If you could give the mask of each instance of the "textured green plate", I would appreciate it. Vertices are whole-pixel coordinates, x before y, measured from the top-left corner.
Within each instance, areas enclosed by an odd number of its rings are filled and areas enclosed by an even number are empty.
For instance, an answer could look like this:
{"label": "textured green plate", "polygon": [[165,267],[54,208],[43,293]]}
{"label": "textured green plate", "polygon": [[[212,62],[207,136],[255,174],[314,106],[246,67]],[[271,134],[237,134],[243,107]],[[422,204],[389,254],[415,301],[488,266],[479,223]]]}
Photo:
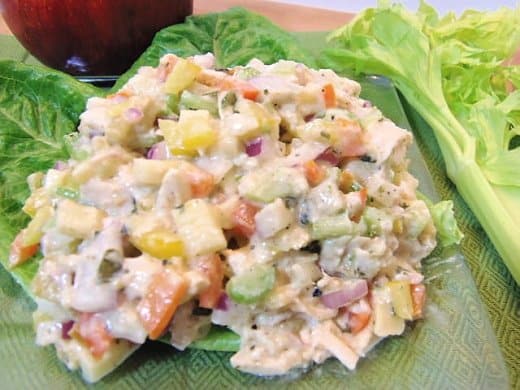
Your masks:
{"label": "textured green plate", "polygon": [[[264,379],[241,373],[232,369],[228,362],[231,354],[194,350],[181,353],[163,344],[149,342],[113,373],[94,386],[94,388],[168,388],[172,389],[241,388],[342,388],[479,388],[502,389],[508,388],[508,377],[498,344],[470,273],[457,249],[434,255],[424,263],[429,295],[426,318],[407,330],[403,336],[385,340],[363,359],[355,372],[349,372],[334,360],[300,375],[288,378]],[[53,348],[39,348],[35,346],[31,317],[33,304],[5,270],[0,267],[0,388],[13,389],[48,388],[58,389],[87,387],[78,373],[69,373],[56,357]],[[410,127],[393,86],[385,79],[373,77],[363,81],[364,96],[372,101],[390,118],[403,127]],[[413,173],[420,179],[422,192],[433,198],[437,198],[431,177],[416,146],[410,152]]]}

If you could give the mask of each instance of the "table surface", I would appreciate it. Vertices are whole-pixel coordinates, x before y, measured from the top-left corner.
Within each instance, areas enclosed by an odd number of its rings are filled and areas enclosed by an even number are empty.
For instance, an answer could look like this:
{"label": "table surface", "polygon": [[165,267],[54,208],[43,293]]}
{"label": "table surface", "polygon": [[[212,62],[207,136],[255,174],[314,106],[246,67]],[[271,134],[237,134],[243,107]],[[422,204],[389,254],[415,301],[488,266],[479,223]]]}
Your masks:
{"label": "table surface", "polygon": [[[222,11],[230,7],[239,5],[264,15],[285,29],[293,31],[322,31],[331,30],[343,25],[351,19],[354,15],[350,13],[278,3],[270,1],[260,0],[215,0],[211,1],[194,0],[194,14]],[[512,305],[519,310],[511,310],[519,315],[509,314],[511,320],[500,322],[495,313],[491,317],[497,335],[511,332],[518,333],[518,318],[520,314],[520,296],[515,293],[519,291],[514,285],[509,292],[509,297],[514,303],[509,302],[508,307]],[[520,384],[520,372],[517,372],[519,356],[517,356],[518,346],[504,344],[505,337],[501,344],[505,359],[509,366],[511,383],[513,388]],[[0,15],[0,34],[10,34],[9,29]],[[520,50],[511,62],[520,63]],[[485,300],[489,311],[491,302]],[[511,336],[514,344],[518,337]]]}

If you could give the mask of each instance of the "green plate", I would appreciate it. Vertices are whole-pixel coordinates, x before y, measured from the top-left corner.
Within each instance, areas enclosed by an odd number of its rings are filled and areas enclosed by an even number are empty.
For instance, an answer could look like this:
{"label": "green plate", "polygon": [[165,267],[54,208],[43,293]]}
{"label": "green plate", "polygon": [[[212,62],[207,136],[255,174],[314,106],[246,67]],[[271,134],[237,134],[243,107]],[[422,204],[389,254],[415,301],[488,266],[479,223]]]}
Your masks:
{"label": "green plate", "polygon": [[[0,366],[1,388],[14,389],[49,388],[57,389],[102,388],[143,388],[147,386],[154,389],[259,388],[376,388],[479,388],[502,389],[508,388],[508,377],[504,362],[493,331],[470,273],[457,247],[441,253],[437,253],[424,262],[428,293],[426,318],[407,329],[404,335],[384,340],[360,362],[356,371],[350,372],[335,360],[328,360],[325,364],[298,375],[280,378],[259,378],[233,370],[229,363],[230,353],[191,350],[181,353],[166,345],[151,342],[146,344],[113,373],[93,386],[86,386],[78,373],[70,373],[56,357],[52,347],[40,348],[35,346],[31,315],[33,304],[5,270],[0,267]],[[362,81],[364,95],[400,126],[410,128],[395,89],[385,78],[369,77]],[[418,149],[415,145],[410,151],[411,171],[420,179],[421,191],[434,199],[438,199],[430,174]]]}

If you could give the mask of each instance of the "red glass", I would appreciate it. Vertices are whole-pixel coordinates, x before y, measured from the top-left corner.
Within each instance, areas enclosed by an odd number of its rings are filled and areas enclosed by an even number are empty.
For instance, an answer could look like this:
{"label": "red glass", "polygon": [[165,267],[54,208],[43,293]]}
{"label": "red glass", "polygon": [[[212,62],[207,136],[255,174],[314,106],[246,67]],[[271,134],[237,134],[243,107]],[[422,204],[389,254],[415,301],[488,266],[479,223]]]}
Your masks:
{"label": "red glass", "polygon": [[151,42],[155,33],[164,27],[181,22],[193,11],[193,0],[0,0],[0,11],[11,31],[29,52],[43,63],[51,67],[76,75],[118,75],[125,71],[147,47]]}

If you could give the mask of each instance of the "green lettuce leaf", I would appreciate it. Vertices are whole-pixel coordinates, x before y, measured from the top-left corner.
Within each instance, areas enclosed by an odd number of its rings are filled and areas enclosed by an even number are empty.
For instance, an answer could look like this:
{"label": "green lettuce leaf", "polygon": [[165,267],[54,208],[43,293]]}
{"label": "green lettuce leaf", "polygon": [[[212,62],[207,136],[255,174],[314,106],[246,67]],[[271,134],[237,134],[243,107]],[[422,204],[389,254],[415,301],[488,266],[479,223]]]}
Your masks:
{"label": "green lettuce leaf", "polygon": [[212,351],[235,352],[239,350],[240,346],[240,336],[228,329],[220,326],[213,325],[209,333],[205,337],[190,344],[188,348],[208,350]]}
{"label": "green lettuce leaf", "polygon": [[[55,162],[69,157],[64,136],[76,129],[80,115],[84,110],[88,97],[105,94],[103,90],[79,82],[70,76],[42,67],[26,65],[11,61],[2,61],[0,65],[0,231],[4,232],[0,237],[0,261],[8,270],[8,255],[10,244],[19,230],[27,224],[28,218],[21,210],[29,192],[26,181],[28,174],[49,169]],[[240,8],[235,8],[223,13],[189,17],[185,23],[172,26],[160,31],[150,46],[126,74],[120,78],[113,89],[117,90],[143,65],[156,66],[160,57],[167,53],[174,53],[183,57],[210,52],[215,53],[218,67],[226,67],[246,63],[254,57],[270,64],[280,59],[292,59],[315,67],[315,59],[298,41],[295,37],[281,29],[263,17]],[[225,351],[232,351],[238,349],[239,339],[235,333],[222,328],[212,330],[206,338],[195,343],[194,348]],[[35,258],[9,271],[30,295],[29,285],[38,268],[38,259]]]}
{"label": "green lettuce leaf", "polygon": [[460,243],[464,236],[458,226],[454,211],[452,200],[446,200],[435,203],[419,191],[417,193],[417,197],[425,202],[431,214],[435,226],[437,230],[437,236],[438,242],[441,248],[445,248]]}
{"label": "green lettuce leaf", "polygon": [[520,47],[520,7],[514,10],[503,8],[493,12],[466,11],[460,18],[451,13],[441,19],[433,8],[422,1],[417,13],[410,12],[401,5],[392,5],[387,1],[381,1],[378,8],[371,8],[361,12],[351,23],[330,34],[331,45],[321,58],[321,65],[340,71],[353,70],[358,73],[374,73],[389,77],[412,106],[429,124],[436,137],[445,161],[447,173],[488,234],[516,281],[520,283],[520,240],[520,181],[517,174],[520,170],[520,158],[518,142],[520,111],[518,92],[510,94],[510,86],[519,84],[520,66],[501,66]]}
{"label": "green lettuce leaf", "polygon": [[118,90],[142,66],[157,66],[159,59],[167,53],[173,53],[183,57],[211,52],[215,55],[217,67],[222,68],[245,64],[255,57],[266,63],[272,63],[282,59],[294,60],[316,68],[315,58],[298,41],[294,36],[280,28],[264,17],[241,8],[233,8],[225,12],[193,16],[188,17],[185,23],[171,26],[164,29],[156,35],[150,47],[143,53],[129,70],[120,77],[112,90]]}
{"label": "green lettuce leaf", "polygon": [[[84,83],[79,82],[72,77],[43,67],[27,65],[12,61],[0,61],[0,232],[0,261],[7,269],[9,247],[16,234],[29,220],[21,210],[29,192],[26,179],[29,174],[52,167],[56,161],[68,158],[63,136],[75,130],[80,113],[84,111],[86,99],[91,96],[100,95],[103,91]],[[12,270],[12,274],[26,289],[37,269],[37,260],[32,260]]]}

